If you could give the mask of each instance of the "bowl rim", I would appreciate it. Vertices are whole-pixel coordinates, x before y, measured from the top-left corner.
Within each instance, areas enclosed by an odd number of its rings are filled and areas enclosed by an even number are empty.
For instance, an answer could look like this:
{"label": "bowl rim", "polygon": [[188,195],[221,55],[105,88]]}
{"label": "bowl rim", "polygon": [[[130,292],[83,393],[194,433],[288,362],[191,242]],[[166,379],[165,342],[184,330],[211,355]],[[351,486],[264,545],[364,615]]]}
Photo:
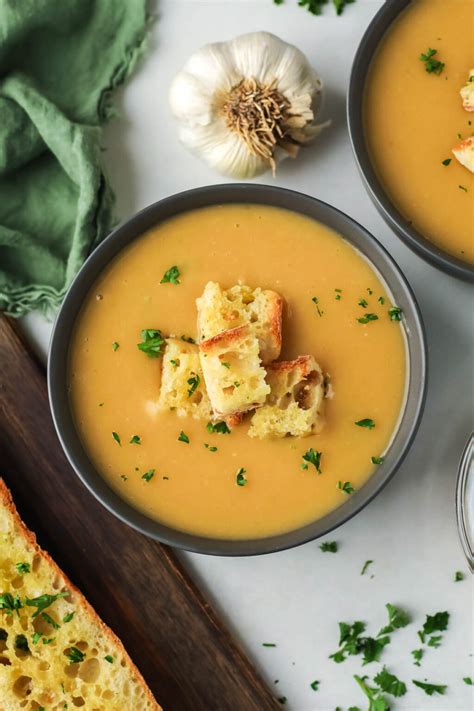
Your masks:
{"label": "bowl rim", "polygon": [[[419,308],[410,285],[389,253],[365,228],[334,206],[299,192],[272,186],[241,183],[214,185],[187,190],[165,198],[146,207],[116,228],[89,256],[70,286],[56,319],[51,337],[48,361],[48,393],[53,422],[62,447],[71,466],[79,478],[100,503],[119,519],[142,533],[168,545],[193,552],[223,556],[247,556],[281,551],[324,536],[356,515],[378,494],[393,476],[406,456],[418,429],[425,403],[427,383],[427,351],[425,329]],[[405,405],[392,441],[383,462],[365,484],[340,506],[328,514],[297,529],[263,538],[243,539],[215,539],[177,530],[153,520],[130,505],[109,487],[92,465],[81,443],[74,424],[67,391],[67,369],[69,345],[75,322],[85,297],[104,268],[120,251],[147,230],[172,216],[197,208],[231,203],[266,205],[285,208],[320,221],[334,229],[364,256],[403,309],[402,327],[405,333],[408,367]]]}
{"label": "bowl rim", "polygon": [[453,276],[474,283],[474,267],[438,247],[415,229],[405,217],[399,212],[386,193],[371,161],[365,138],[363,115],[363,108],[366,82],[372,60],[386,32],[399,15],[411,4],[413,0],[390,0],[390,2],[385,2],[371,20],[357,48],[352,65],[347,96],[347,121],[352,148],[359,171],[362,176],[365,187],[377,209],[387,223],[401,240],[419,256],[434,266]]}

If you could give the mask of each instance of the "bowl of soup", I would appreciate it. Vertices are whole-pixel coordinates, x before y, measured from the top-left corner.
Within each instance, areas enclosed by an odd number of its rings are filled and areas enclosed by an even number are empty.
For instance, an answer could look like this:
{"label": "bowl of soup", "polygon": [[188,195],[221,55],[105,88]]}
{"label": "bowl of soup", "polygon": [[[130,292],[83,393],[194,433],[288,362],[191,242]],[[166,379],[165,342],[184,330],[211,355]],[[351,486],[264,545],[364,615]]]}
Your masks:
{"label": "bowl of soup", "polygon": [[355,156],[369,193],[385,220],[411,249],[435,266],[457,277],[474,280],[474,180],[472,172],[456,159],[453,149],[474,135],[474,113],[467,109],[459,91],[469,82],[474,64],[472,18],[474,7],[472,0],[456,0],[455,4],[441,0],[393,0],[385,3],[370,24],[359,46],[353,64],[348,95],[348,123]]}
{"label": "bowl of soup", "polygon": [[[422,320],[411,289],[390,255],[363,227],[337,209],[312,197],[271,186],[239,184],[200,188],[169,197],[146,208],[115,230],[89,257],[67,293],[53,330],[48,367],[50,405],[59,438],[73,469],[99,501],[124,522],[167,544],[198,552],[223,555],[259,554],[284,549],[323,535],[358,513],[385,485],[403,460],[414,438],[422,414],[426,385],[426,349]],[[194,371],[184,386],[197,405],[191,416],[174,407],[159,409],[165,367],[180,366],[179,358],[160,353],[160,341],[170,335],[175,348],[201,350],[196,320],[196,301],[210,282],[227,289],[240,285],[281,296],[281,351],[269,369],[308,355],[316,360],[324,377],[324,424],[305,436],[249,437],[255,412],[249,411],[230,427],[202,413],[203,381]],[[233,373],[228,357],[222,363],[222,374]]]}

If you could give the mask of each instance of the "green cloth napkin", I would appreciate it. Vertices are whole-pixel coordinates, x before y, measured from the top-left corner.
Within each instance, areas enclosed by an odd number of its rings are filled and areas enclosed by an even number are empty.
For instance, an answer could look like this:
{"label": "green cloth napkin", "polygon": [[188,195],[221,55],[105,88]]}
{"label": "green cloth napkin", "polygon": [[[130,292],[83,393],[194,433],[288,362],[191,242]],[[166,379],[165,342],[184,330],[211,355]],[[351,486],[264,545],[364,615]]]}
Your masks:
{"label": "green cloth napkin", "polygon": [[97,243],[105,237],[112,225],[113,195],[104,177],[101,165],[101,125],[112,114],[111,93],[130,74],[142,49],[147,30],[146,0],[0,0],[0,309],[13,316],[20,316],[35,308],[47,313],[58,307],[67,287],[84,260]]}

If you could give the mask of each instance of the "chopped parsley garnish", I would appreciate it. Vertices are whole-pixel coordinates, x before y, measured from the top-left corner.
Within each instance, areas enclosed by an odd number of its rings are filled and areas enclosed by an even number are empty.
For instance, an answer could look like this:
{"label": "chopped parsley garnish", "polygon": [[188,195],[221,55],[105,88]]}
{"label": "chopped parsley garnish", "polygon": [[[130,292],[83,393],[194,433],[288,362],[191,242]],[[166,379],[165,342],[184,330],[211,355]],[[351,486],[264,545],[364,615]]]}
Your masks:
{"label": "chopped parsley garnish", "polygon": [[314,681],[310,683],[310,688],[314,691],[318,691],[320,682],[321,681],[315,680]]}
{"label": "chopped parsley garnish", "polygon": [[396,697],[400,697],[405,695],[407,691],[406,684],[391,673],[385,667],[374,677],[374,681],[382,691]]}
{"label": "chopped parsley garnish", "polygon": [[438,75],[442,72],[445,66],[445,63],[433,58],[437,53],[436,49],[429,48],[425,53],[421,53],[419,57],[421,61],[425,63],[425,68],[426,72],[430,73],[434,73]]}
{"label": "chopped parsley garnish", "polygon": [[391,633],[397,629],[406,627],[410,622],[410,618],[407,612],[400,608],[398,608],[390,603],[386,603],[386,607],[389,618],[389,624],[380,630],[377,636],[379,636]]}
{"label": "chopped parsley garnish", "polygon": [[246,471],[245,469],[241,467],[238,471],[236,475],[236,484],[241,487],[246,485],[247,484],[247,480],[245,476]]}
{"label": "chopped parsley garnish", "polygon": [[462,190],[467,193],[468,191],[468,189],[464,186],[460,184],[458,187]]}
{"label": "chopped parsley garnish", "polygon": [[317,297],[315,295],[311,300],[316,306],[318,315],[321,317],[323,315],[324,311],[322,311],[319,307],[319,301]]}
{"label": "chopped parsley garnish", "polygon": [[190,442],[189,437],[182,431],[181,431],[177,439],[182,442],[189,444]]}
{"label": "chopped parsley garnish", "polygon": [[421,666],[421,660],[424,654],[424,650],[420,648],[421,649],[416,649],[411,651],[411,655],[413,656],[414,660],[414,664],[417,666]]}
{"label": "chopped parsley garnish", "polygon": [[46,608],[53,604],[56,600],[67,596],[69,594],[67,591],[52,595],[48,594],[44,594],[33,599],[25,598],[25,605],[30,606],[36,607],[38,609],[33,613],[32,617],[36,617],[42,613]]}
{"label": "chopped parsley garnish", "polygon": [[109,655],[105,655],[104,658],[107,662],[112,663],[114,662],[114,660],[113,656]]}
{"label": "chopped parsley garnish", "polygon": [[373,290],[369,287],[366,289],[369,295],[373,295]]}
{"label": "chopped parsley garnish", "polygon": [[12,614],[15,610],[19,616],[18,610],[23,607],[23,605],[18,594],[14,596],[10,593],[2,593],[0,596],[0,610],[2,609],[6,611],[7,614]]}
{"label": "chopped parsley garnish", "polygon": [[336,300],[341,300],[342,296],[342,290],[340,289],[335,289],[334,291],[336,292],[335,299]]}
{"label": "chopped parsley garnish", "polygon": [[390,308],[388,312],[391,321],[401,321],[402,309],[399,307],[395,306],[391,308]]}
{"label": "chopped parsley garnish", "polygon": [[464,683],[471,686],[474,685],[474,683],[471,677],[464,677],[463,679]]}
{"label": "chopped parsley garnish", "polygon": [[233,383],[234,387],[238,388],[239,386],[240,388],[241,383],[238,381],[234,381]]}
{"label": "chopped parsley garnish", "polygon": [[14,645],[16,649],[18,649],[24,651],[29,651],[29,649],[27,639],[25,635],[24,634],[20,634],[16,636]]}
{"label": "chopped parsley garnish", "polygon": [[371,687],[366,683],[366,677],[361,677],[354,674],[354,678],[365,695],[369,700],[369,711],[390,711],[390,706],[383,695],[383,693],[380,689]]}
{"label": "chopped parsley garnish", "polygon": [[30,564],[25,562],[20,562],[15,564],[15,566],[19,574],[22,575],[26,574],[30,572]]}
{"label": "chopped parsley garnish", "polygon": [[464,574],[460,571],[456,571],[454,579],[455,582],[463,581],[464,579]]}
{"label": "chopped parsley garnish", "polygon": [[443,159],[442,163],[444,166],[448,166],[451,163],[452,159],[448,158],[444,160]]}
{"label": "chopped parsley garnish", "polygon": [[311,448],[302,456],[304,461],[313,465],[318,473],[322,474],[320,466],[322,453]]}
{"label": "chopped parsley garnish", "polygon": [[358,322],[362,324],[366,324],[372,321],[378,320],[378,316],[372,313],[368,313],[362,317],[358,318],[357,319]]}
{"label": "chopped parsley garnish", "polygon": [[231,365],[229,362],[221,362],[221,365],[226,368],[229,369],[230,369]]}
{"label": "chopped parsley garnish", "polygon": [[179,365],[179,361],[175,359],[170,359],[171,364],[175,367],[178,367]]}
{"label": "chopped parsley garnish", "polygon": [[384,459],[384,457],[380,456],[372,456],[371,459],[372,463],[376,465],[379,465],[383,463]]}
{"label": "chopped parsley garnish", "polygon": [[220,421],[215,423],[209,422],[206,427],[209,433],[229,434],[232,432],[228,426],[225,421]]}
{"label": "chopped parsley garnish", "polygon": [[384,305],[385,301],[385,298],[382,296],[381,295],[378,299],[378,302],[382,305]]}
{"label": "chopped parsley garnish", "polygon": [[319,547],[322,552],[326,552],[335,553],[338,551],[338,543],[335,541],[324,541]]}
{"label": "chopped parsley garnish", "polygon": [[187,392],[189,398],[190,397],[194,394],[200,383],[200,377],[197,373],[192,373],[190,378],[187,380],[187,384],[190,386]]}
{"label": "chopped parsley garnish", "polygon": [[449,613],[446,611],[442,612],[439,612],[431,616],[427,614],[426,619],[422,629],[417,633],[420,639],[424,644],[426,638],[436,632],[444,631],[447,629],[449,618]]}
{"label": "chopped parsley garnish", "polygon": [[211,452],[215,452],[219,449],[215,446],[212,446],[207,443],[204,443],[204,447],[207,449]]}
{"label": "chopped parsley garnish", "polygon": [[42,633],[37,631],[33,634],[32,639],[33,644],[36,645],[39,641],[41,639]]}
{"label": "chopped parsley garnish", "polygon": [[43,645],[47,645],[52,643],[55,639],[56,638],[43,638],[42,641]]}
{"label": "chopped parsley garnish", "polygon": [[44,612],[42,612],[40,616],[56,630],[60,628],[60,624],[55,621],[48,613]]}
{"label": "chopped parsley garnish", "polygon": [[341,490],[345,493],[349,495],[353,493],[355,490],[353,486],[351,485],[349,481],[341,482],[343,481],[338,481],[337,486],[337,488]]}
{"label": "chopped parsley garnish", "polygon": [[64,615],[63,619],[63,623],[69,623],[73,618],[75,614],[75,611],[71,612],[70,612]]}
{"label": "chopped parsley garnish", "polygon": [[447,687],[446,685],[442,685],[422,682],[413,679],[413,684],[422,689],[428,696],[432,696],[435,694],[443,695]]}
{"label": "chopped parsley garnish", "polygon": [[113,439],[121,446],[121,441],[120,437],[117,432],[113,431],[112,434]]}
{"label": "chopped parsley garnish", "polygon": [[265,647],[275,647],[278,646],[274,643],[262,643],[262,646]]}
{"label": "chopped parsley garnish", "polygon": [[368,303],[366,299],[362,298],[358,301],[358,305],[362,307],[362,308],[366,308],[368,305]]}
{"label": "chopped parsley garnish", "polygon": [[179,278],[180,272],[177,266],[172,266],[166,271],[161,280],[159,284],[169,283],[177,285],[180,284]]}
{"label": "chopped parsley garnish", "polygon": [[114,352],[118,350],[119,346],[119,343],[115,341],[115,342],[112,343],[112,348]]}
{"label": "chopped parsley garnish", "polygon": [[372,560],[366,560],[363,566],[360,574],[363,575],[364,575],[369,567],[374,561]]}
{"label": "chopped parsley garnish", "polygon": [[360,427],[368,429],[373,429],[375,426],[375,422],[370,418],[365,418],[355,422],[354,424]]}
{"label": "chopped parsley garnish", "polygon": [[138,349],[150,357],[155,358],[162,355],[162,347],[166,340],[161,336],[161,331],[157,329],[143,329],[141,332],[142,341],[137,344]]}
{"label": "chopped parsley garnish", "polygon": [[147,482],[149,482],[153,477],[155,473],[155,469],[151,469],[149,470],[143,474],[141,478]]}
{"label": "chopped parsley garnish", "polygon": [[133,435],[129,442],[131,444],[136,444],[140,445],[141,443],[141,437],[138,435]]}
{"label": "chopped parsley garnish", "polygon": [[78,663],[82,662],[85,658],[86,654],[81,651],[76,647],[71,647],[70,649],[65,651],[64,653],[68,658],[71,664],[74,663]]}
{"label": "chopped parsley garnish", "polygon": [[185,342],[192,344],[194,344],[197,342],[193,338],[182,334],[181,339],[184,343]]}
{"label": "chopped parsley garnish", "polygon": [[124,481],[128,481],[128,476],[123,474],[119,476],[121,477],[120,478]]}

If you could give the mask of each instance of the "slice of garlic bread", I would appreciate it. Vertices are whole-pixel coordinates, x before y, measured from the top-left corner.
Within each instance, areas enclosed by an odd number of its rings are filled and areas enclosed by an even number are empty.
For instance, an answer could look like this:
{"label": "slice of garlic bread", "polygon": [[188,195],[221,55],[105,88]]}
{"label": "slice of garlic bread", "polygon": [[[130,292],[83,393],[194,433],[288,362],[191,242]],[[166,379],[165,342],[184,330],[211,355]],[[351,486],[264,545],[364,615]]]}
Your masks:
{"label": "slice of garlic bread", "polygon": [[276,359],[280,355],[282,336],[281,329],[283,300],[279,294],[270,290],[263,290],[258,287],[254,289],[248,286],[239,284],[224,291],[219,284],[214,282],[208,282],[201,297],[197,299],[199,340],[206,340],[222,332],[245,324],[249,324],[253,333],[258,337],[260,348],[260,356],[263,363],[267,363]]}
{"label": "slice of garlic bread", "polygon": [[460,93],[462,100],[462,105],[465,110],[469,112],[474,112],[474,68],[469,71],[467,83],[460,89]]}
{"label": "slice of garlic bread", "polygon": [[265,438],[279,438],[289,435],[301,437],[320,431],[323,425],[323,419],[321,414],[324,395],[323,375],[320,367],[313,357],[309,355],[304,355],[293,360],[273,363],[267,367],[267,382],[270,386],[271,390],[264,406],[257,410],[251,419],[251,423],[248,433],[250,437]]}
{"label": "slice of garlic bread", "polygon": [[177,415],[182,416],[190,415],[196,418],[209,420],[212,414],[212,410],[203,377],[198,346],[176,338],[167,338],[162,360],[161,388],[157,406],[159,410],[175,410]]}
{"label": "slice of garlic bread", "polygon": [[458,161],[471,172],[474,172],[474,137],[472,136],[463,140],[456,145],[452,150],[452,152]]}
{"label": "slice of garlic bread", "polygon": [[66,577],[47,553],[38,546],[35,536],[25,526],[18,515],[7,487],[0,478],[0,707],[2,711],[74,709],[80,707],[90,711],[160,711],[160,707],[154,699],[144,680],[127,654],[121,642],[101,620],[81,593]]}
{"label": "slice of garlic bread", "polygon": [[201,342],[199,346],[202,370],[212,408],[215,416],[221,418],[238,413],[242,413],[262,405],[270,391],[270,387],[265,380],[266,370],[262,367],[259,352],[259,342],[248,324],[227,330],[213,337]]}

